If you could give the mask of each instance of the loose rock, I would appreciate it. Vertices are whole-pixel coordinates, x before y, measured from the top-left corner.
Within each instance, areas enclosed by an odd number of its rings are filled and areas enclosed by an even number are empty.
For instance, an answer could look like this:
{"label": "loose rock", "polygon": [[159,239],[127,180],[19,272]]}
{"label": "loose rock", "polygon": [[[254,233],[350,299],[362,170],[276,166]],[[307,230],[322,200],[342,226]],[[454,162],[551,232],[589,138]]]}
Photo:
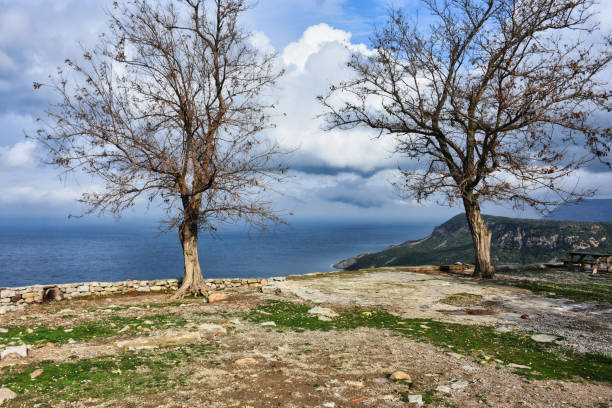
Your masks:
{"label": "loose rock", "polygon": [[30,377],[32,380],[39,376],[43,373],[43,369],[38,369],[30,373]]}
{"label": "loose rock", "polygon": [[5,334],[3,333],[8,333],[8,329],[2,328],[0,328],[0,333]]}
{"label": "loose rock", "polygon": [[451,388],[448,386],[441,385],[436,388],[436,391],[447,393],[449,393],[451,392]]}
{"label": "loose rock", "polygon": [[7,388],[0,388],[0,404],[6,401],[13,399],[18,395],[14,393],[14,392]]}
{"label": "loose rock", "polygon": [[320,317],[322,316],[331,319],[338,317],[340,315],[331,309],[318,306],[308,309],[308,313],[311,314],[316,315]]}
{"label": "loose rock", "polygon": [[392,380],[396,381],[403,380],[407,381],[411,381],[411,376],[401,371],[396,371],[392,373],[389,378]]}
{"label": "loose rock", "polygon": [[275,327],[276,325],[277,324],[273,321],[266,321],[268,322],[264,322],[259,325],[264,326],[268,326]]}
{"label": "loose rock", "polygon": [[408,402],[411,403],[419,405],[423,405],[423,401],[422,396],[421,394],[417,394],[413,395],[409,395],[408,398]]}
{"label": "loose rock", "polygon": [[28,349],[26,345],[22,345],[18,346],[8,347],[7,348],[3,350],[0,354],[0,360],[1,360],[7,357],[7,356],[15,354],[21,357],[27,357]]}

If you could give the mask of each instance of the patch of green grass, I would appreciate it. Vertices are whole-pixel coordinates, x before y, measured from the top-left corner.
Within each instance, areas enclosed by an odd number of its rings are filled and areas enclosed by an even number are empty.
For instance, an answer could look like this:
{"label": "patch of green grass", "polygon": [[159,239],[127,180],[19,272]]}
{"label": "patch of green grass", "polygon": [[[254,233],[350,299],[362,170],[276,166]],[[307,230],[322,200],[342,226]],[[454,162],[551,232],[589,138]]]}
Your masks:
{"label": "patch of green grass", "polygon": [[537,294],[541,294],[549,297],[562,298],[566,298],[582,302],[595,302],[612,303],[612,284],[598,283],[587,283],[583,284],[562,282],[556,283],[544,281],[538,281],[523,279],[509,279],[498,282],[507,285],[527,289]]}
{"label": "patch of green grass", "polygon": [[[10,404],[30,406],[40,402],[44,406],[55,406],[58,401],[80,401],[85,394],[88,398],[119,399],[131,395],[149,394],[161,390],[186,385],[187,376],[175,370],[183,361],[204,357],[216,351],[215,344],[197,344],[166,351],[160,354],[153,352],[130,353],[58,363],[49,360],[26,366],[13,366],[0,369],[0,383],[19,394]],[[38,369],[43,369],[42,373],[32,381],[29,374]]]}
{"label": "patch of green grass", "polygon": [[277,328],[286,328],[298,331],[309,330],[347,330],[363,327],[390,330],[412,339],[426,342],[467,355],[479,355],[500,360],[506,364],[513,363],[528,366],[532,369],[517,369],[517,373],[527,378],[550,379],[573,379],[578,376],[589,380],[612,382],[612,357],[599,354],[581,354],[554,345],[535,342],[528,336],[521,336],[511,333],[499,333],[492,327],[441,322],[429,319],[404,319],[381,309],[368,309],[354,308],[339,312],[340,316],[330,321],[322,321],[307,312],[313,305],[298,304],[278,301],[271,301],[251,309],[244,317],[250,321],[257,323],[268,321],[275,321]]}
{"label": "patch of green grass", "polygon": [[479,306],[482,302],[483,297],[482,295],[460,292],[462,293],[457,293],[447,296],[439,301],[442,303],[458,306]]}
{"label": "patch of green grass", "polygon": [[[160,328],[183,327],[187,324],[187,320],[177,314],[158,314],[139,317],[111,316],[104,320],[88,321],[72,327],[57,326],[53,327],[36,325],[25,325],[7,326],[8,333],[0,333],[0,343],[14,342],[27,344],[56,343],[65,343],[72,339],[76,341],[90,339],[96,337],[110,337],[119,334],[120,330],[129,325],[128,329],[121,333],[134,335],[139,333],[138,327],[153,329]],[[28,328],[34,331],[28,334]]]}

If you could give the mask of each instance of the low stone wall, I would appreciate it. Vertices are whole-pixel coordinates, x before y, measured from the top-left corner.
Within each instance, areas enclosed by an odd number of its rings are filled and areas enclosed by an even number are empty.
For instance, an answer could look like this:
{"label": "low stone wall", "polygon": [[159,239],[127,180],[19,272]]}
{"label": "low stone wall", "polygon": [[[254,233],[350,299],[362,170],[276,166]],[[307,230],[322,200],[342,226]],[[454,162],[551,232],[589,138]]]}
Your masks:
{"label": "low stone wall", "polygon": [[[90,282],[48,285],[37,285],[22,287],[0,288],[0,307],[4,306],[32,303],[38,303],[49,300],[55,300],[63,298],[73,298],[89,296],[118,294],[132,292],[152,292],[173,291],[177,290],[181,279],[162,279],[160,280],[131,280],[116,282]],[[258,278],[252,279],[207,279],[206,284],[209,290],[220,290],[241,287],[260,287],[266,285],[267,280]]]}

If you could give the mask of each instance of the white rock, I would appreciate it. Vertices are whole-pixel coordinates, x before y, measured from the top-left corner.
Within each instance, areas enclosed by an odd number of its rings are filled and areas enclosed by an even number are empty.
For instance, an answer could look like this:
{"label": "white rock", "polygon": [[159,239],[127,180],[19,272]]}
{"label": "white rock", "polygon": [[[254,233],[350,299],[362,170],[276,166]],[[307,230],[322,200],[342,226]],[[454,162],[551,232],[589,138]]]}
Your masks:
{"label": "white rock", "polygon": [[535,334],[537,335],[532,335],[531,337],[534,341],[544,343],[548,343],[552,342],[557,339],[557,337],[552,335],[542,334]]}
{"label": "white rock", "polygon": [[206,323],[205,323],[198,326],[198,331],[202,332],[213,333],[218,333],[227,334],[227,328],[218,324]]}
{"label": "white rock", "polygon": [[324,402],[322,406],[326,408],[335,408],[336,406],[335,402]]}
{"label": "white rock", "polygon": [[459,381],[452,383],[450,387],[455,390],[464,388],[468,386],[468,382],[464,381]]}
{"label": "white rock", "polygon": [[526,365],[514,364],[516,363],[512,363],[508,364],[508,367],[515,368],[527,369],[531,369],[531,367]]}
{"label": "white rock", "polygon": [[0,353],[0,360],[1,360],[8,356],[12,354],[16,354],[21,357],[27,357],[28,351],[28,349],[26,345],[22,345],[18,346],[8,347],[1,352]]}
{"label": "white rock", "polygon": [[512,329],[510,327],[506,326],[501,326],[496,328],[495,327],[495,331],[502,333],[505,333],[512,332]]}
{"label": "white rock", "polygon": [[71,309],[67,308],[65,309],[63,309],[59,311],[59,314],[67,314],[75,312]]}
{"label": "white rock", "polygon": [[451,388],[447,386],[441,385],[436,388],[436,391],[447,393],[449,393],[451,392]]}
{"label": "white rock", "polygon": [[276,325],[274,321],[266,321],[268,322],[264,322],[259,325],[263,326],[268,326],[275,327]]}
{"label": "white rock", "polygon": [[331,309],[318,306],[309,309],[308,313],[313,315],[322,316],[330,318],[335,318],[339,316],[340,315]]}
{"label": "white rock", "polygon": [[0,333],[8,333],[8,329],[4,328],[0,328]]}
{"label": "white rock", "polygon": [[414,395],[409,395],[408,398],[408,402],[411,403],[419,405],[419,406],[424,404],[423,403],[422,395],[418,394]]}
{"label": "white rock", "polygon": [[7,388],[0,388],[0,404],[1,404],[6,401],[13,399],[18,395],[14,393],[14,392]]}

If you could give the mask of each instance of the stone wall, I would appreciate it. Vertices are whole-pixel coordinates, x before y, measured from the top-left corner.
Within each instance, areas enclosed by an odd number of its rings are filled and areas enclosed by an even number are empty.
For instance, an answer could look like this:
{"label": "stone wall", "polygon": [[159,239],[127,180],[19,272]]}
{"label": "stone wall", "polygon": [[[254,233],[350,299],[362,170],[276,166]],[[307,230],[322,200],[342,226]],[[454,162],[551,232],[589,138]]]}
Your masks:
{"label": "stone wall", "polygon": [[[31,303],[38,303],[48,300],[58,300],[62,298],[73,298],[89,296],[118,294],[132,292],[169,292],[177,290],[180,283],[180,279],[162,279],[160,280],[131,280],[116,282],[91,282],[48,285],[37,285],[22,287],[0,288],[0,306],[17,305]],[[266,279],[254,278],[256,279],[207,279],[206,284],[210,291],[241,287],[260,287],[268,283]]]}

